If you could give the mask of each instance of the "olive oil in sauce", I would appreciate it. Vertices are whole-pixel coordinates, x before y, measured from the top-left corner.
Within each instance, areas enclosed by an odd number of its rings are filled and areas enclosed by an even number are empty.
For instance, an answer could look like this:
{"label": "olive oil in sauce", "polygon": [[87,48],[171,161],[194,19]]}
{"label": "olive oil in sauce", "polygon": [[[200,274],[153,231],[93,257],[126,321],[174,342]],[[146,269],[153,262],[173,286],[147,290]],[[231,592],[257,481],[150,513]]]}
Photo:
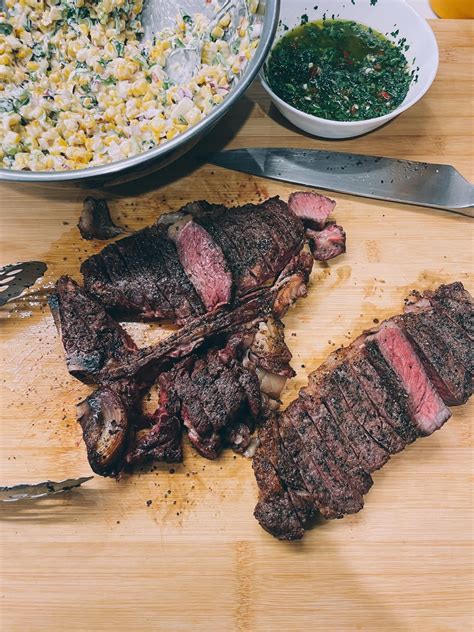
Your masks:
{"label": "olive oil in sauce", "polygon": [[383,116],[399,106],[406,96],[415,71],[410,71],[404,52],[407,48],[402,39],[397,46],[379,32],[356,22],[343,20],[321,20],[316,22],[305,22],[285,35],[276,45],[272,52],[266,67],[266,77],[273,91],[282,99],[299,110],[322,118],[340,121],[356,121]]}

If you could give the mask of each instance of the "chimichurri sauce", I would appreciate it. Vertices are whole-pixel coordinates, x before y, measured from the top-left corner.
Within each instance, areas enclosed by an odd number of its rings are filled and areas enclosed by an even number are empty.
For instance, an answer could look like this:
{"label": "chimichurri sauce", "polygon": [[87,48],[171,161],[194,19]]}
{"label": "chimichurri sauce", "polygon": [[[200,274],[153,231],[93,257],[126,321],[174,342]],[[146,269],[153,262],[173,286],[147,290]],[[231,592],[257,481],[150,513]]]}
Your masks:
{"label": "chimichurri sauce", "polygon": [[279,41],[272,52],[266,67],[266,77],[273,91],[286,102],[296,108],[310,114],[327,119],[342,121],[364,120],[385,115],[400,105],[406,96],[414,73],[409,68],[403,50],[408,48],[402,40],[398,46],[394,44],[377,31],[352,21],[340,20],[321,20],[317,22],[307,22],[292,30]]}

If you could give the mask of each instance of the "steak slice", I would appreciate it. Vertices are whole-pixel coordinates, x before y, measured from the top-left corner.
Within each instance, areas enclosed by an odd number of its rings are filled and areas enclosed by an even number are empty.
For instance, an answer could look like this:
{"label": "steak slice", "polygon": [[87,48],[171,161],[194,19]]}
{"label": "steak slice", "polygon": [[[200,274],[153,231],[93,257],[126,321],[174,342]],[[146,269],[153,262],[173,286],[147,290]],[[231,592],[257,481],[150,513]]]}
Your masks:
{"label": "steak slice", "polygon": [[304,526],[299,518],[288,492],[285,488],[276,470],[277,454],[277,436],[274,419],[270,418],[259,432],[260,444],[255,453],[252,464],[259,490],[258,502],[253,513],[260,524],[268,533],[281,540],[291,540],[303,538],[304,532]]}
{"label": "steak slice", "polygon": [[323,372],[317,372],[311,376],[308,389],[313,394],[321,398],[331,413],[333,418],[350,442],[364,470],[370,472],[380,469],[389,459],[390,455],[382,446],[377,443],[355,417],[351,409],[347,404],[339,388],[336,376],[331,371],[327,375]]}
{"label": "steak slice", "polygon": [[108,315],[101,303],[89,295],[70,277],[63,276],[56,282],[55,290],[48,301],[65,350],[67,367],[71,375],[86,383],[94,382],[99,372],[109,360],[125,360],[136,352],[137,348],[134,342],[121,326]]}
{"label": "steak slice", "polygon": [[348,362],[343,362],[333,369],[333,375],[346,402],[351,409],[353,416],[372,438],[390,454],[394,454],[404,449],[406,444],[387,421],[377,411],[356,378],[351,371]]}
{"label": "steak slice", "polygon": [[401,326],[416,350],[430,379],[447,405],[459,405],[465,403],[472,394],[472,375],[459,360],[459,356],[455,352],[457,342],[445,338],[442,331],[437,329],[435,321],[432,317],[432,310],[424,312],[406,314],[394,320]]}
{"label": "steak slice", "polygon": [[308,415],[302,402],[297,400],[278,417],[278,423],[282,440],[287,449],[292,455],[294,461],[308,490],[312,494],[315,505],[325,518],[340,518],[349,513],[355,513],[363,507],[363,497],[351,483],[347,475],[338,463]]}
{"label": "steak slice", "polygon": [[426,291],[421,295],[428,300],[432,305],[437,306],[445,310],[446,314],[466,331],[472,341],[474,338],[474,310],[472,300],[469,294],[460,282],[456,282],[448,285],[442,285],[435,291]]}
{"label": "steak slice", "polygon": [[306,229],[306,236],[308,240],[313,257],[316,261],[325,261],[330,260],[346,252],[346,235],[344,229],[340,226],[334,223],[330,223],[325,228],[320,231],[316,231],[311,229]]}
{"label": "steak slice", "polygon": [[109,245],[98,254],[86,260],[81,267],[86,289],[101,300],[106,307],[128,315],[136,315],[146,318],[160,318],[182,322],[190,317],[200,315],[206,310],[194,287],[186,275],[178,257],[174,244],[169,240],[165,226],[155,225]]}
{"label": "steak slice", "polygon": [[[378,364],[380,369],[378,373],[359,348],[357,353],[350,357],[349,368],[378,412],[393,428],[405,443],[412,443],[419,435],[418,428],[412,421],[408,405],[408,396],[396,376],[381,358]],[[385,372],[382,368],[385,363]]]}
{"label": "steak slice", "polygon": [[215,207],[200,207],[195,216],[196,221],[203,226],[222,250],[231,270],[236,289],[236,296],[242,296],[253,290],[273,281],[289,260],[301,250],[304,238],[303,226],[299,219],[289,211],[288,206],[277,198],[273,198],[259,205],[249,205],[216,212]]}
{"label": "steak slice", "polygon": [[319,435],[329,451],[336,460],[341,469],[345,472],[353,488],[363,495],[367,493],[371,487],[373,482],[369,472],[363,467],[349,439],[333,418],[331,413],[322,401],[314,394],[307,389],[303,389],[300,393],[300,398],[309,417],[316,428]]}
{"label": "steak slice", "polygon": [[413,419],[417,425],[421,435],[429,435],[443,425],[449,418],[451,414],[441,399],[428,377],[418,356],[398,325],[392,321],[387,321],[382,324],[377,332],[367,337],[365,343],[370,360],[374,362],[374,367],[378,369],[375,349],[394,372],[408,394],[409,408]]}
{"label": "steak slice", "polygon": [[335,201],[323,195],[312,192],[294,192],[289,196],[288,205],[291,211],[301,219],[307,227],[317,230],[323,229],[329,216],[337,205]]}
{"label": "steak slice", "polygon": [[172,225],[167,232],[176,245],[178,256],[184,270],[200,297],[207,311],[211,311],[231,301],[232,285],[232,276],[220,247],[216,244],[207,231],[188,216]]}

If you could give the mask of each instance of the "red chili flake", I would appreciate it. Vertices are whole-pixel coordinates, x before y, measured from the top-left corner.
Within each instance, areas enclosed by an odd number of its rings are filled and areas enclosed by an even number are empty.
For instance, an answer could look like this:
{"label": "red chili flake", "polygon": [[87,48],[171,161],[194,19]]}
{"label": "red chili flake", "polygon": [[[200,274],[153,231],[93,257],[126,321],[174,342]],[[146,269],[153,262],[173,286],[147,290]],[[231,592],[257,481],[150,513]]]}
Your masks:
{"label": "red chili flake", "polygon": [[378,95],[379,96],[386,100],[390,100],[392,98],[391,95],[384,90],[383,90],[379,92]]}

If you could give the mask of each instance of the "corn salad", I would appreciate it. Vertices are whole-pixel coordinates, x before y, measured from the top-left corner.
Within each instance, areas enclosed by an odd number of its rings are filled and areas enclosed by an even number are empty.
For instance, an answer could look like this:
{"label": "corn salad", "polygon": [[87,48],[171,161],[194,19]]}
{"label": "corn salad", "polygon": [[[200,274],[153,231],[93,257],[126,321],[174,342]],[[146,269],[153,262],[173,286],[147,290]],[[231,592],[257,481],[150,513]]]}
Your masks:
{"label": "corn salad", "polygon": [[[7,0],[7,14],[0,13],[0,166],[20,170],[71,170],[117,161],[143,152],[170,140],[202,120],[229,92],[233,82],[243,69],[258,45],[258,31],[250,26],[248,18],[242,17],[235,38],[226,38],[225,33],[231,22],[230,14],[224,15],[209,31],[210,19],[202,14],[177,16],[175,25],[155,35],[152,41],[144,41],[140,16],[143,0]],[[168,56],[176,48],[193,46],[204,38],[205,42],[200,63],[190,82],[176,86],[167,75],[165,68]]]}

